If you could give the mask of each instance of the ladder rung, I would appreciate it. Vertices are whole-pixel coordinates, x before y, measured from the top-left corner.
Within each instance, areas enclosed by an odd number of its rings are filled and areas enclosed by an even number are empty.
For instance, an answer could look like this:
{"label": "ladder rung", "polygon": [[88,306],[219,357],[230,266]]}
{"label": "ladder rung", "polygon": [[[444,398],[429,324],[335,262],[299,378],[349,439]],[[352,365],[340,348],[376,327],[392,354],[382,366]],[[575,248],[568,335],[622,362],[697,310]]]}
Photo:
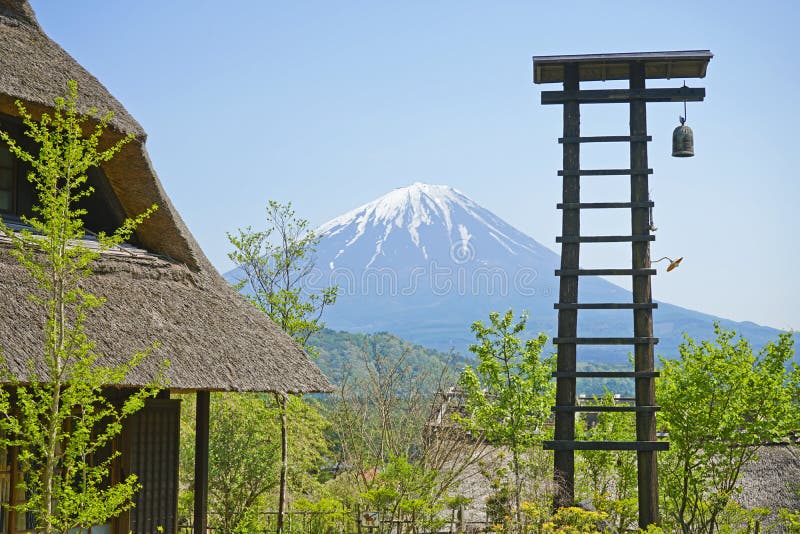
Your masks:
{"label": "ladder rung", "polygon": [[641,202],[608,202],[586,203],[557,203],[557,209],[600,209],[623,208],[645,208],[654,207],[654,201],[645,201]]}
{"label": "ladder rung", "polygon": [[554,344],[598,345],[617,345],[640,344],[658,344],[658,338],[654,337],[599,337],[595,338],[591,337],[556,337],[552,340]]}
{"label": "ladder rung", "polygon": [[633,451],[664,451],[669,449],[669,442],[661,441],[584,441],[562,440],[543,441],[543,449],[548,450],[615,450],[624,451],[628,450]]}
{"label": "ladder rung", "polygon": [[591,136],[589,137],[563,137],[558,139],[558,143],[565,144],[589,143],[602,142],[648,142],[652,141],[652,136]]}
{"label": "ladder rung", "polygon": [[558,269],[554,271],[556,276],[602,276],[625,275],[638,275],[645,276],[656,275],[656,269]]}
{"label": "ladder rung", "polygon": [[554,309],[635,309],[655,309],[659,307],[657,303],[554,303]]}
{"label": "ladder rung", "polygon": [[606,412],[654,412],[660,410],[660,406],[627,406],[629,405],[613,406],[584,405],[580,406],[555,406],[551,407],[551,411],[556,412],[589,412],[593,413]]}
{"label": "ladder rung", "polygon": [[646,169],[585,169],[563,170],[558,170],[558,176],[604,176],[642,174],[653,174],[653,169],[650,168]]}
{"label": "ladder rung", "polygon": [[612,242],[634,242],[655,241],[655,235],[644,234],[642,235],[629,235],[623,236],[617,235],[595,236],[556,236],[556,243],[589,243]]}
{"label": "ladder rung", "polygon": [[552,378],[652,378],[659,377],[660,373],[656,371],[640,371],[636,372],[624,371],[576,371],[572,372],[562,371],[557,371],[552,373]]}

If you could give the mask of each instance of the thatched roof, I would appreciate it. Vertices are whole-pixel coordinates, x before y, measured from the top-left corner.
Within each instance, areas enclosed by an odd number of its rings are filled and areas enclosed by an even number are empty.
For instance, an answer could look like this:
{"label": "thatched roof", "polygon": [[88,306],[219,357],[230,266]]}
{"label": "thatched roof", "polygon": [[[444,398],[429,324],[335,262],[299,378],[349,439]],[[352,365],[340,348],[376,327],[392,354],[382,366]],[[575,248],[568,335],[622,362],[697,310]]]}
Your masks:
{"label": "thatched roof", "polygon": [[116,158],[102,167],[128,216],[139,214],[154,203],[159,205],[159,210],[136,234],[147,249],[179,260],[194,269],[210,269],[209,263],[169,200],[150,162],[144,146],[146,135],[141,126],[107,90],[103,85],[42,31],[27,0],[0,0],[0,102],[0,113],[18,117],[15,101],[19,99],[34,116],[50,108],[55,98],[64,95],[69,80],[77,80],[79,93],[79,111],[85,113],[94,107],[100,114],[111,110],[114,114],[110,124],[109,140],[130,134],[136,137],[135,141],[127,144]]}
{"label": "thatched roof", "polygon": [[[161,345],[131,378],[129,385],[142,385],[154,379],[160,362],[166,359],[171,363],[165,374],[171,389],[202,390],[310,392],[329,390],[328,382],[304,352],[262,313],[224,284],[219,283],[218,276],[190,270],[184,265],[147,254],[121,251],[117,253],[105,253],[96,265],[92,276],[86,279],[85,288],[95,294],[104,296],[108,301],[91,314],[87,321],[87,335],[108,358],[108,363],[121,362],[125,358],[156,343]],[[4,295],[0,309],[0,339],[5,359],[16,376],[25,377],[29,360],[42,352],[43,314],[27,297],[32,291],[29,275],[8,253],[8,239],[1,238],[0,246],[0,294]]]}
{"label": "thatched roof", "polygon": [[782,508],[794,511],[800,510],[800,453],[797,445],[789,443],[782,443],[763,446],[758,451],[759,460],[745,466],[742,471],[739,482],[742,492],[735,498],[739,503],[749,509],[760,507],[768,508],[775,513]]}
{"label": "thatched roof", "polygon": [[[102,168],[124,211],[130,216],[140,213],[155,202],[160,208],[137,232],[138,241],[148,252],[104,254],[87,283],[88,290],[107,299],[107,304],[95,311],[88,324],[88,335],[109,358],[123,358],[158,341],[162,346],[132,379],[130,385],[140,385],[152,378],[157,362],[167,359],[172,363],[166,374],[173,389],[198,390],[309,392],[330,390],[330,383],[295,342],[229,286],[212,267],[166,195],[146,152],[144,131],[102,84],[43,33],[27,0],[0,0],[0,113],[19,116],[13,101],[20,99],[34,115],[50,108],[55,97],[64,95],[67,80],[77,80],[81,109],[114,110],[110,139],[133,133],[137,138]],[[27,275],[11,258],[7,242],[0,240],[0,346],[8,364],[22,375],[30,358],[41,353],[42,314],[26,298],[34,289]]]}
{"label": "thatched roof", "polygon": [[27,1],[13,0],[0,0],[0,23],[2,27],[0,34],[0,69],[0,90],[3,108],[9,106],[14,110],[13,101],[18,98],[35,108],[50,108],[56,96],[63,96],[68,80],[78,81],[81,96],[79,105],[84,114],[92,107],[102,112],[113,111],[112,126],[120,132],[144,138],[144,131],[138,123],[95,77],[88,72],[58,45],[42,32],[34,13]]}

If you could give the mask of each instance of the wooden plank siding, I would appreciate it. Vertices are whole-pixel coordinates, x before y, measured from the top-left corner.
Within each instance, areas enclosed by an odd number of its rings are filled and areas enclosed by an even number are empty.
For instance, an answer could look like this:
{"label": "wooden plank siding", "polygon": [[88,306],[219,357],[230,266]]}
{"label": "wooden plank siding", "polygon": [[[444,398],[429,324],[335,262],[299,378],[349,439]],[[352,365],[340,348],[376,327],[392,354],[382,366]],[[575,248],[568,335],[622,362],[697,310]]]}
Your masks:
{"label": "wooden plank siding", "polygon": [[123,533],[130,531],[134,534],[151,534],[158,531],[160,526],[166,534],[177,533],[177,519],[180,400],[170,399],[153,399],[147,401],[144,409],[128,419],[125,432],[130,471],[138,476],[141,489],[135,497],[135,506],[126,514],[120,517],[118,532]]}

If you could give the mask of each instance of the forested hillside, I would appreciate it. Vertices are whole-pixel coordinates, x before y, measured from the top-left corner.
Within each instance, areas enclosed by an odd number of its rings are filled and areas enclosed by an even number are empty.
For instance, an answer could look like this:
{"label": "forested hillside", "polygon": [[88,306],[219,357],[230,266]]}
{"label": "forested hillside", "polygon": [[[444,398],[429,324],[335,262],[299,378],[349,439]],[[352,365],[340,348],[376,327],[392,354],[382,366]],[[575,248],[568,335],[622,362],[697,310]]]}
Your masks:
{"label": "forested hillside", "polygon": [[472,359],[456,353],[447,353],[414,344],[389,333],[359,334],[323,329],[309,339],[309,344],[317,350],[316,363],[335,385],[341,384],[343,378],[351,375],[360,376],[365,372],[365,361],[374,361],[377,356],[397,358],[403,357],[410,372],[416,376],[426,375],[437,376],[444,372],[446,379],[454,385],[458,374]]}
{"label": "forested hillside", "polygon": [[[447,353],[412,343],[390,333],[360,334],[324,329],[311,338],[310,343],[318,352],[316,362],[325,374],[335,385],[339,385],[344,377],[352,375],[361,376],[364,372],[365,356],[370,361],[374,360],[376,355],[398,357],[402,354],[412,372],[432,376],[439,376],[444,370],[443,385],[455,384],[459,372],[468,364],[475,364],[474,354],[468,353],[464,355],[455,352]],[[590,396],[600,396],[606,391],[626,397],[633,395],[633,381],[629,379],[611,378],[600,380],[581,379],[578,383],[578,393]],[[628,365],[607,364],[590,362],[582,362],[577,365],[581,371],[602,371],[627,370]],[[469,331],[468,325],[464,330]]]}

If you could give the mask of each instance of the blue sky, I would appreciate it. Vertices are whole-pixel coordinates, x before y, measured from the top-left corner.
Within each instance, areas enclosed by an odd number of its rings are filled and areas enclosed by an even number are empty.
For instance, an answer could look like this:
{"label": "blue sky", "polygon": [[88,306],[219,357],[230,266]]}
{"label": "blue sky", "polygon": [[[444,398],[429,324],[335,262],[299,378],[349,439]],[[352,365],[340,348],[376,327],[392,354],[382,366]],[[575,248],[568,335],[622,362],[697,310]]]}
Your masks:
{"label": "blue sky", "polygon": [[[798,220],[797,134],[799,85],[797,24],[800,8],[796,2],[551,2],[405,1],[401,2],[265,1],[252,2],[166,1],[111,2],[99,0],[66,2],[31,0],[43,29],[107,86],[148,131],[148,149],[165,188],[210,259],[223,272],[231,267],[225,233],[247,225],[261,227],[266,199],[292,202],[298,213],[316,225],[398,187],[417,181],[452,185],[554,250],[561,223],[555,205],[560,195],[560,107],[539,105],[539,91],[558,87],[533,85],[531,55],[705,49],[715,53],[705,80],[688,80],[687,85],[707,87],[707,101],[689,104],[687,124],[695,130],[696,158],[670,158],[670,135],[682,110],[681,104],[649,104],[651,186],[658,230],[652,256],[685,256],[681,269],[655,277],[654,298],[732,319],[752,321],[781,328],[800,327]],[[585,135],[627,134],[625,106],[588,106],[581,117]],[[584,199],[615,200],[628,195],[623,179],[607,178],[583,185]],[[583,167],[627,167],[625,147],[609,150],[585,149]],[[584,266],[627,266],[626,250],[586,250]],[[583,224],[599,233],[628,226],[627,219],[598,218]],[[653,85],[679,86],[681,79]]]}

